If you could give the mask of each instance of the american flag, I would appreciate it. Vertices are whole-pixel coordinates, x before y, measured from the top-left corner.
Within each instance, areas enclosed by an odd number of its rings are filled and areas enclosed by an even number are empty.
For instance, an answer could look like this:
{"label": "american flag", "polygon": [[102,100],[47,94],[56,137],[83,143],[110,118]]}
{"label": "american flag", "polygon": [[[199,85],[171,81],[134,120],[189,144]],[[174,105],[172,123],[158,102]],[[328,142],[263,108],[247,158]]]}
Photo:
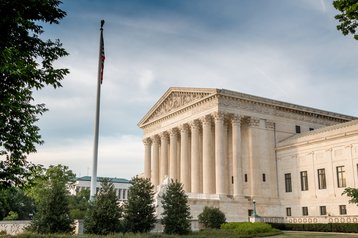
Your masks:
{"label": "american flag", "polygon": [[101,83],[102,85],[103,77],[104,67],[105,55],[104,44],[103,35],[103,31],[101,31],[101,36],[100,43],[101,43],[100,45],[101,49],[100,53],[101,67],[100,77]]}

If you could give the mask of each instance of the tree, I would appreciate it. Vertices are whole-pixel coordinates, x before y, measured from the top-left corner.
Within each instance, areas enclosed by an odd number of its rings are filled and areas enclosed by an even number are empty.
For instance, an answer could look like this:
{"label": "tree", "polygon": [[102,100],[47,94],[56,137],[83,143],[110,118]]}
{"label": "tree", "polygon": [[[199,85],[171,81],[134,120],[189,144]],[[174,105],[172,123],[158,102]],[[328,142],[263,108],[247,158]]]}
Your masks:
{"label": "tree", "polygon": [[345,188],[342,194],[342,195],[346,195],[352,199],[349,200],[349,204],[350,203],[358,205],[358,190],[357,188],[353,188],[347,187],[349,188]]}
{"label": "tree", "polygon": [[341,13],[336,15],[335,18],[339,21],[339,25],[337,25],[337,30],[341,31],[344,35],[352,34],[354,35],[354,39],[358,40],[358,36],[357,32],[358,28],[358,0],[334,0],[333,5],[337,10],[341,12]]}
{"label": "tree", "polygon": [[164,211],[161,216],[163,216],[161,221],[164,226],[164,233],[169,234],[176,234],[183,235],[188,234],[191,230],[191,221],[190,208],[188,204],[188,199],[183,189],[183,185],[180,182],[172,180],[168,185],[167,189],[162,198],[162,204]]}
{"label": "tree", "polygon": [[117,232],[121,230],[120,223],[120,219],[122,215],[121,207],[120,209],[118,201],[113,183],[108,179],[103,179],[101,182],[101,187],[94,201],[91,202],[87,211],[86,216],[84,222],[84,228],[86,233],[90,233],[94,234],[105,235]]}
{"label": "tree", "polygon": [[41,89],[48,85],[56,88],[61,86],[61,81],[68,72],[68,69],[58,69],[53,67],[53,62],[62,57],[68,55],[59,40],[43,40],[39,37],[43,32],[43,23],[56,24],[67,14],[59,8],[60,0],[40,0],[24,1],[2,0],[0,4],[0,106],[0,154],[3,158],[0,162],[0,187],[22,184],[32,172],[33,165],[26,160],[27,155],[36,151],[36,145],[43,143],[39,131],[39,127],[35,124],[43,113],[47,110],[44,104],[34,104],[32,91]]}
{"label": "tree", "polygon": [[210,207],[205,206],[202,213],[199,214],[198,218],[200,223],[204,225],[206,229],[207,228],[220,229],[221,225],[222,224],[226,222],[226,218],[224,213],[218,208]]}
{"label": "tree", "polygon": [[86,212],[88,208],[88,202],[90,198],[90,190],[88,189],[83,189],[80,191],[75,195],[71,195],[69,198],[69,205],[71,217],[74,219],[84,219],[85,217]]}
{"label": "tree", "polygon": [[154,202],[154,187],[151,183],[149,179],[141,178],[135,176],[131,181],[132,186],[129,189],[128,200],[124,207],[124,222],[126,231],[135,233],[140,232],[140,233],[147,232],[154,228],[155,222],[156,222]]}
{"label": "tree", "polygon": [[[6,189],[0,190],[0,220],[6,219],[6,217],[9,217],[9,214],[17,214],[16,220],[26,220],[30,219],[35,212],[35,204],[33,199],[26,195],[23,189],[11,187]],[[10,216],[14,218],[16,216]]]}
{"label": "tree", "polygon": [[72,227],[73,220],[70,215],[69,204],[69,196],[68,185],[70,181],[74,181],[75,176],[67,166],[58,165],[56,166],[50,166],[46,171],[42,179],[38,178],[35,184],[29,193],[35,199],[37,210],[31,223],[30,230],[40,233],[69,233],[73,231],[73,225]]}

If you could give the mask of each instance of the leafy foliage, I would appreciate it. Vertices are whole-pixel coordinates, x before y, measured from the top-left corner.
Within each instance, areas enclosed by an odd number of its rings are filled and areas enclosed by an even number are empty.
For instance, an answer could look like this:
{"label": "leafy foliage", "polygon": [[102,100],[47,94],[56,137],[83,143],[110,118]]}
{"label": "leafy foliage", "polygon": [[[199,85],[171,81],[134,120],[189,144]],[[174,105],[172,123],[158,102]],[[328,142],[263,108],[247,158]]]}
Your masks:
{"label": "leafy foliage", "polygon": [[117,232],[121,230],[120,223],[120,219],[122,215],[121,207],[119,207],[118,200],[114,187],[113,183],[108,179],[103,179],[101,183],[101,187],[94,201],[91,201],[85,219],[84,224],[85,232],[94,234],[105,235]]}
{"label": "leafy foliage", "polygon": [[346,195],[352,199],[349,200],[349,204],[350,203],[358,205],[358,189],[354,188],[346,187],[348,188],[345,188],[342,194],[342,195]]}
{"label": "leafy foliage", "polygon": [[52,66],[54,61],[69,54],[62,47],[59,40],[43,40],[39,37],[43,32],[43,23],[56,24],[67,14],[59,8],[60,0],[40,0],[24,1],[2,0],[0,4],[0,30],[1,34],[0,41],[0,156],[4,157],[0,162],[0,188],[21,184],[26,180],[35,167],[25,159],[28,154],[36,151],[36,145],[43,143],[39,131],[39,127],[35,125],[39,117],[47,110],[43,104],[33,104],[32,91],[41,89],[48,85],[56,88],[61,86],[61,81],[69,71],[65,69],[57,69]]}
{"label": "leafy foliage", "polygon": [[172,180],[169,184],[166,191],[162,197],[163,199],[162,203],[164,211],[161,216],[163,216],[161,221],[164,226],[164,233],[169,234],[177,234],[181,235],[188,234],[191,230],[191,223],[190,221],[191,217],[190,212],[190,208],[188,204],[188,199],[183,189],[183,185],[180,182]]}
{"label": "leafy foliage", "polygon": [[226,218],[224,213],[218,208],[210,207],[205,206],[202,213],[199,214],[198,218],[199,222],[205,226],[205,228],[221,229],[220,228],[221,224],[225,223],[226,222]]}
{"label": "leafy foliage", "polygon": [[126,231],[136,233],[140,232],[141,233],[148,232],[153,229],[156,221],[155,213],[154,200],[154,187],[151,183],[149,179],[141,178],[135,176],[131,181],[132,186],[129,189],[128,200],[124,207],[124,222]]}
{"label": "leafy foliage", "polygon": [[[32,215],[35,211],[35,205],[34,200],[29,197],[25,194],[24,190],[17,188],[12,187],[10,188],[4,189],[0,191],[0,220],[4,219],[19,220],[26,220],[30,219]],[[13,216],[17,213],[17,217]]]}
{"label": "leafy foliage", "polygon": [[232,222],[230,223],[226,223],[221,225],[221,229],[228,230],[232,230],[236,233],[240,235],[250,235],[264,233],[268,233],[274,231],[275,231],[270,224],[259,222],[252,223],[248,222]]}
{"label": "leafy foliage", "polygon": [[75,176],[67,166],[58,165],[56,166],[50,166],[42,178],[38,178],[35,184],[29,194],[35,199],[36,205],[38,210],[33,219],[30,228],[30,230],[40,233],[67,233],[72,232],[73,228],[72,225],[73,221],[70,216],[69,205],[69,193],[67,187],[68,183],[74,180]]}
{"label": "leafy foliage", "polygon": [[335,18],[339,21],[339,25],[337,25],[337,29],[343,33],[343,35],[353,34],[355,39],[358,40],[358,36],[357,32],[358,26],[358,0],[334,0],[333,5],[337,10],[341,12],[341,13],[336,15]]}
{"label": "leafy foliage", "polygon": [[83,189],[80,191],[75,195],[71,195],[69,198],[69,206],[71,217],[74,219],[84,219],[85,217],[86,212],[88,208],[88,203],[90,196],[90,190],[88,189]]}

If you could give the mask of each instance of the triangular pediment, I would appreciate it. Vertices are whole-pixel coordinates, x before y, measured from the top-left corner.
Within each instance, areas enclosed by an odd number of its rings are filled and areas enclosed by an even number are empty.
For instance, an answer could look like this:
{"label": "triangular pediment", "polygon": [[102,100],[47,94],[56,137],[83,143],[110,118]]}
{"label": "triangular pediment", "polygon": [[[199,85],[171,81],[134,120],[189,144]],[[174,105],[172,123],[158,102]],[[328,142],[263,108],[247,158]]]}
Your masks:
{"label": "triangular pediment", "polygon": [[170,88],[159,100],[144,117],[139,123],[138,126],[146,124],[159,118],[163,117],[199,101],[200,101],[216,92],[216,89],[209,89],[187,88]]}

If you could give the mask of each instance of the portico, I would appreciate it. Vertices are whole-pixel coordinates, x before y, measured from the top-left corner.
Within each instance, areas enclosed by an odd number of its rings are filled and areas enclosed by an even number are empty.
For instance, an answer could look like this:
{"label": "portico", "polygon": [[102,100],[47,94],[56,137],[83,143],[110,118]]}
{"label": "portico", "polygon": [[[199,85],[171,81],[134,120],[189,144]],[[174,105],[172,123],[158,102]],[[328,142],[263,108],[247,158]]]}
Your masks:
{"label": "portico", "polygon": [[149,111],[137,125],[144,130],[143,142],[144,146],[144,177],[149,178],[157,190],[165,177],[180,181],[188,195],[193,217],[199,214],[204,206],[217,206],[224,212],[229,220],[247,220],[248,213],[252,208],[252,200],[256,201],[258,213],[273,216],[282,213],[279,196],[279,175],[276,151],[278,143],[297,134],[349,121],[354,117],[255,96],[223,89],[183,88],[170,88]]}

